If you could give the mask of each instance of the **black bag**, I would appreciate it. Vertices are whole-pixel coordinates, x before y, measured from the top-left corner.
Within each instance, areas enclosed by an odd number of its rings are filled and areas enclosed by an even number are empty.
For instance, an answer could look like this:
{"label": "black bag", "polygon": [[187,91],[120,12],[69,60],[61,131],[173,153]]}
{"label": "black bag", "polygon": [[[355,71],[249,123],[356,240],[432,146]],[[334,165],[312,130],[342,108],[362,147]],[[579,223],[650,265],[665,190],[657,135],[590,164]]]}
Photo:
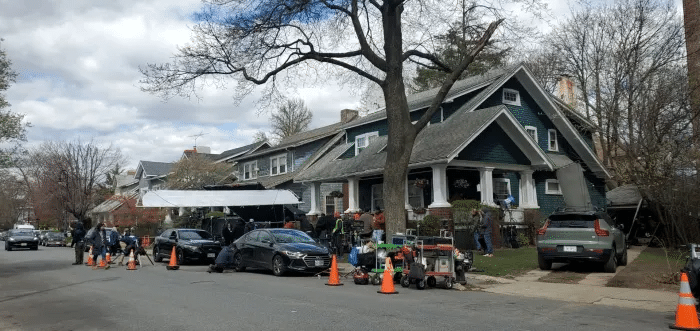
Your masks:
{"label": "black bag", "polygon": [[408,277],[412,279],[423,279],[425,276],[425,266],[419,263],[412,263],[411,265],[410,263],[410,268],[409,272]]}

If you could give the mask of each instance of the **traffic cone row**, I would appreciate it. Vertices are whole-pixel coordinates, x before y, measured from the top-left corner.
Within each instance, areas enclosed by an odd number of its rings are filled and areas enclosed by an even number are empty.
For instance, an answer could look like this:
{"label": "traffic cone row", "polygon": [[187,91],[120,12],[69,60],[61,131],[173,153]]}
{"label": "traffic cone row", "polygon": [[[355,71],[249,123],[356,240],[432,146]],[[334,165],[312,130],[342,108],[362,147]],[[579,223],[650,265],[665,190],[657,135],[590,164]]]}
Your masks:
{"label": "traffic cone row", "polygon": [[137,270],[136,266],[136,262],[134,256],[134,251],[132,250],[130,254],[129,260],[127,266],[127,270]]}
{"label": "traffic cone row", "polygon": [[169,263],[166,267],[167,270],[178,270],[179,268],[178,262],[177,261],[176,250],[174,246],[173,246]]}
{"label": "traffic cone row", "polygon": [[338,270],[337,262],[336,260],[336,256],[335,253],[332,257],[331,269],[328,283],[325,285],[332,286],[339,286],[343,285],[340,281]]}
{"label": "traffic cone row", "polygon": [[687,274],[684,271],[681,275],[681,284],[679,296],[679,301],[675,316],[675,324],[670,324],[668,328],[680,330],[700,330],[700,324],[695,306],[695,301],[690,288]]}

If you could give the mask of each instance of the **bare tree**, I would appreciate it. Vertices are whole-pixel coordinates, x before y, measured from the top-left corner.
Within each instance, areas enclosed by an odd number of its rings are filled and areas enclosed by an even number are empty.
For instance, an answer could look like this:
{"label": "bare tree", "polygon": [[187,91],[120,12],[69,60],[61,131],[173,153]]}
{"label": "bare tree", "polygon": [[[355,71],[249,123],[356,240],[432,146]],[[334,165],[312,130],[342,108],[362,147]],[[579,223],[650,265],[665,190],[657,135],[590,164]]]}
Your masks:
{"label": "bare tree", "polygon": [[230,164],[226,163],[215,163],[205,157],[195,153],[194,154],[184,157],[174,164],[166,181],[166,185],[169,189],[190,190],[195,190],[202,189],[203,186],[208,185],[224,184],[233,182],[236,178],[232,176],[232,168]]}
{"label": "bare tree", "polygon": [[21,180],[18,176],[7,169],[0,169],[0,192],[0,229],[9,229],[19,218],[26,203],[25,199],[27,195],[26,189]]}
{"label": "bare tree", "polygon": [[99,201],[101,197],[98,192],[105,180],[108,172],[117,164],[123,161],[120,150],[111,146],[101,147],[93,141],[85,143],[80,141],[66,142],[49,141],[29,151],[28,155],[17,164],[23,175],[25,184],[33,194],[30,195],[32,205],[40,206],[56,200],[65,212],[71,214],[79,220],[85,222],[89,212]]}
{"label": "bare tree", "polygon": [[278,107],[276,112],[271,114],[270,121],[272,128],[272,134],[279,140],[304,131],[307,129],[313,117],[312,113],[306,106],[303,100],[295,98],[296,99],[288,99]]}
{"label": "bare tree", "polygon": [[[310,74],[322,80],[339,71],[345,82],[359,78],[378,85],[382,90],[386,106],[388,129],[387,159],[384,172],[384,187],[386,226],[389,234],[405,230],[404,188],[409,160],[416,136],[425,126],[443,101],[454,83],[471,64],[503,23],[506,12],[499,10],[500,1],[481,1],[472,5],[474,16],[482,16],[485,21],[473,43],[460,63],[446,64],[436,54],[436,36],[444,33],[454,19],[454,8],[461,5],[462,1],[430,0],[411,1],[399,0],[353,0],[337,1],[321,0],[297,1],[275,0],[253,1],[209,0],[210,9],[197,16],[199,23],[194,26],[192,44],[179,48],[172,64],[152,64],[143,70],[143,90],[166,97],[175,95],[192,96],[200,84],[211,78],[222,84],[226,78],[233,78],[237,83],[239,99],[249,93],[254,85],[265,85],[268,99],[279,94],[280,82],[293,82],[296,87]],[[432,68],[448,73],[423,117],[412,125],[408,107],[404,71],[413,65]],[[538,0],[524,2],[528,8],[538,7]]]}
{"label": "bare tree", "polygon": [[253,141],[257,143],[258,142],[263,142],[268,141],[268,139],[267,135],[264,131],[260,130],[256,132],[253,137]]}
{"label": "bare tree", "polygon": [[0,165],[8,165],[12,159],[8,155],[17,148],[3,148],[3,144],[10,142],[20,142],[26,140],[26,128],[29,124],[23,123],[24,115],[11,112],[7,109],[10,105],[5,98],[4,93],[10,86],[14,82],[17,75],[11,68],[11,62],[8,58],[6,52],[0,48]]}

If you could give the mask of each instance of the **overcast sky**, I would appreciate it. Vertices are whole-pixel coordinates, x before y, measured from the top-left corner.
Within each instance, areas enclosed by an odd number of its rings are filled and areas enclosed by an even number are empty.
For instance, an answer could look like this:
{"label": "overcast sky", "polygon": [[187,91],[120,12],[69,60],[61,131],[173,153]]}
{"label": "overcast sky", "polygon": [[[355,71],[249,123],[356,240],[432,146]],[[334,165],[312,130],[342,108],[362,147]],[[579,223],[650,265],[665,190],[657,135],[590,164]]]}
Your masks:
{"label": "overcast sky", "polygon": [[[49,140],[94,139],[98,142],[118,146],[129,159],[128,168],[134,168],[139,160],[168,162],[177,160],[184,149],[193,148],[195,135],[203,133],[196,145],[210,147],[214,154],[250,143],[256,130],[269,131],[268,113],[259,113],[255,105],[255,93],[238,105],[234,105],[231,90],[208,89],[201,92],[202,100],[173,98],[165,102],[157,97],[140,91],[138,82],[141,77],[138,69],[149,63],[165,63],[176,50],[176,46],[188,43],[190,36],[191,16],[201,5],[201,0],[129,0],[107,1],[81,0],[0,0],[0,38],[5,39],[1,46],[7,53],[19,77],[7,92],[11,111],[24,114],[32,126],[28,132],[30,146]],[[303,89],[299,95],[314,113],[313,128],[338,122],[341,108],[359,108],[360,101],[352,86],[340,86],[330,83],[323,87]],[[558,0],[547,0],[553,17],[563,17],[568,10],[567,2]]]}

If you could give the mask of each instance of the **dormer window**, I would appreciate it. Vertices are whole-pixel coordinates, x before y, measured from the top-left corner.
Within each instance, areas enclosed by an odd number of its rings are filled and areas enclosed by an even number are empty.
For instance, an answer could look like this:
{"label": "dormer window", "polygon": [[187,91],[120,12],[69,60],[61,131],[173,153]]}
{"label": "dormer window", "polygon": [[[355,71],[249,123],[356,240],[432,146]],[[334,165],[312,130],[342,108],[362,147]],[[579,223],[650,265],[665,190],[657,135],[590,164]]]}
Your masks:
{"label": "dormer window", "polygon": [[532,137],[535,142],[537,142],[538,141],[537,136],[537,128],[533,126],[526,126],[524,127],[527,134]]}
{"label": "dormer window", "polygon": [[270,175],[274,175],[285,174],[287,171],[287,159],[286,154],[282,154],[271,158],[270,161]]}
{"label": "dormer window", "polygon": [[548,150],[551,151],[557,152],[558,148],[557,133],[555,129],[552,129],[548,130]]}
{"label": "dormer window", "polygon": [[257,161],[252,161],[254,162],[250,162],[243,164],[243,172],[244,176],[243,178],[244,180],[255,179],[257,178],[258,167],[257,166]]}
{"label": "dormer window", "polygon": [[503,90],[502,101],[505,104],[520,106],[521,104],[519,94],[520,93],[516,90],[504,88]]}
{"label": "dormer window", "polygon": [[355,141],[355,155],[357,155],[373,141],[378,137],[378,132],[376,131],[356,136]]}

